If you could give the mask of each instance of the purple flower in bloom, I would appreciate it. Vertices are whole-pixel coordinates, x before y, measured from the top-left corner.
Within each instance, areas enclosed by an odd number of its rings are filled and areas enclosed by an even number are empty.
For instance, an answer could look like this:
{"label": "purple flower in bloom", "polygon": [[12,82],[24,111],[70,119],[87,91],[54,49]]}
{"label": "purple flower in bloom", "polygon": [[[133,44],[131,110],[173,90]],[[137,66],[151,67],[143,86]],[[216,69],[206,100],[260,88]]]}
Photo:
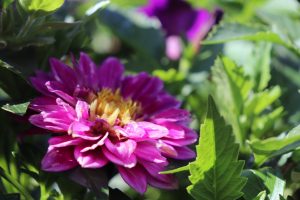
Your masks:
{"label": "purple flower in bloom", "polygon": [[189,4],[183,0],[149,0],[149,4],[138,9],[145,14],[150,17],[157,17],[161,23],[163,29],[165,30],[167,38],[166,41],[166,50],[167,56],[171,59],[176,60],[180,57],[181,51],[181,45],[180,36],[184,36],[194,47],[196,51],[199,47],[201,41],[207,34],[213,25],[217,23],[221,18],[223,14],[222,10],[217,9],[212,13],[204,9],[195,9]]}
{"label": "purple flower in bloom", "polygon": [[195,154],[188,146],[197,140],[197,134],[187,127],[190,121],[190,115],[188,111],[179,108],[180,104],[176,99],[163,90],[163,84],[161,80],[146,73],[141,73],[136,75],[124,76],[124,67],[117,58],[108,58],[98,68],[86,54],[81,53],[79,61],[73,61],[73,67],[68,66],[56,59],[50,59],[51,73],[38,72],[36,76],[31,78],[32,85],[43,95],[31,101],[30,108],[38,112],[29,118],[30,122],[36,126],[50,131],[54,134],[49,140],[48,151],[42,161],[42,170],[56,172],[72,169],[77,166],[84,168],[101,168],[110,162],[114,163],[122,177],[128,184],[140,193],[145,193],[148,184],[152,186],[167,189],[176,188],[177,183],[173,176],[159,174],[168,164],[170,159],[177,159],[181,160],[194,158]]}

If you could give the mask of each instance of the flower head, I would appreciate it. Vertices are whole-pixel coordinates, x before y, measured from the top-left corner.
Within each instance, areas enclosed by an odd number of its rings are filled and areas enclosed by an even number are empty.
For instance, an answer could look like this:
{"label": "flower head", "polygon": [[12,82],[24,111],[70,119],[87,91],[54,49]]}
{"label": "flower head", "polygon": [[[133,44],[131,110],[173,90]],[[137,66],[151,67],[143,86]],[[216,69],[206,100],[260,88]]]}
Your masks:
{"label": "flower head", "polygon": [[43,95],[31,101],[30,108],[38,112],[30,117],[30,122],[36,126],[50,131],[54,134],[49,140],[48,151],[42,161],[42,170],[57,172],[71,169],[77,166],[84,168],[101,168],[110,162],[114,163],[122,177],[127,183],[140,193],[145,193],[148,184],[156,187],[168,189],[175,188],[177,183],[172,175],[164,175],[158,174],[168,165],[169,159],[190,159],[195,156],[194,152],[186,146],[196,142],[197,134],[187,127],[190,120],[190,114],[185,110],[179,109],[180,103],[173,97],[163,90],[163,84],[161,80],[146,73],[141,73],[136,75],[124,76],[124,67],[117,58],[108,58],[98,68],[87,55],[82,53],[78,62],[73,61],[73,67],[68,66],[56,59],[50,59],[51,73],[38,72],[36,76],[31,78],[32,85]]}
{"label": "flower head", "polygon": [[212,13],[207,10],[203,9],[194,9],[189,3],[184,0],[149,0],[148,5],[140,8],[139,10],[145,14],[150,17],[156,17],[161,23],[162,27],[166,33],[167,38],[166,45],[166,49],[168,57],[175,60],[179,58],[181,51],[180,41],[179,37],[182,36],[186,37],[187,40],[192,43],[196,50],[198,48],[201,41],[207,34],[213,25],[217,23],[220,19],[223,13],[221,10],[217,9]]}

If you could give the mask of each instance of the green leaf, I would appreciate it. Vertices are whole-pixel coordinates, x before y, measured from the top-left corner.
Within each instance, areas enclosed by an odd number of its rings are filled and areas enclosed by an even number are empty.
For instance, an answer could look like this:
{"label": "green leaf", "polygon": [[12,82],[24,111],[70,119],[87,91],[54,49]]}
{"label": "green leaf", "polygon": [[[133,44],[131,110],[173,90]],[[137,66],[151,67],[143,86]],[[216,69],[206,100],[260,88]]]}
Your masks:
{"label": "green leaf", "polygon": [[271,55],[272,43],[263,42],[258,44],[253,53],[253,57],[254,57],[252,65],[254,72],[253,77],[254,75],[254,84],[255,82],[254,90],[257,91],[261,91],[267,87],[269,82],[271,78],[270,69]]}
{"label": "green leaf", "polygon": [[290,152],[294,150],[300,146],[300,125],[293,129],[284,137],[273,137],[263,140],[254,140],[249,142],[249,144],[254,154],[255,158],[255,162],[258,166],[262,164],[267,160],[274,157]]}
{"label": "green leaf", "polygon": [[214,28],[214,29],[209,36],[207,40],[203,41],[202,44],[216,44],[223,43],[231,41],[239,40],[262,41],[266,41],[281,45],[285,47],[293,52],[298,55],[300,55],[300,49],[293,45],[292,42],[286,39],[282,39],[279,35],[269,30],[265,30],[262,28],[243,24],[233,23],[224,23]]}
{"label": "green leaf", "polygon": [[7,181],[21,193],[21,195],[23,195],[26,200],[28,199],[29,200],[33,200],[33,199],[28,191],[20,184],[18,180],[14,179],[10,174],[4,171],[2,167],[0,167],[0,177],[1,177]]}
{"label": "green leaf", "polygon": [[243,189],[243,194],[244,192],[243,198],[246,200],[255,200],[253,199],[261,200],[265,200],[266,196],[268,197],[268,200],[278,200],[281,194],[282,196],[283,194],[285,185],[285,181],[276,174],[274,174],[265,169],[260,171],[254,170],[244,170],[242,174],[244,176],[248,178],[246,186]]}
{"label": "green leaf", "polygon": [[249,77],[245,77],[243,72],[243,68],[236,66],[236,64],[228,58],[224,57],[220,57],[216,59],[216,60],[214,65],[212,69],[212,77],[215,87],[214,96],[223,116],[230,122],[232,126],[238,142],[241,143],[243,142],[245,136],[243,134],[239,120],[239,117],[242,113],[243,104],[243,100],[248,94],[252,86],[252,84],[249,79]]}
{"label": "green leaf", "polygon": [[2,109],[15,114],[22,116],[26,113],[29,103],[30,102],[24,102],[26,103],[17,104],[13,105],[7,104],[3,106],[2,105]]}
{"label": "green leaf", "polygon": [[201,136],[199,144],[196,148],[197,150],[197,159],[189,165],[191,174],[189,178],[192,184],[187,188],[189,193],[196,199],[207,200],[234,200],[242,196],[243,193],[241,191],[246,182],[246,178],[240,176],[245,161],[239,161],[238,158],[239,145],[235,143],[234,137],[230,126],[226,126],[224,119],[220,115],[217,110],[213,100],[210,96],[208,103],[208,109],[206,118],[204,122],[201,126]]}
{"label": "green leaf", "polygon": [[18,0],[21,6],[27,11],[31,12],[42,11],[47,12],[51,12],[56,10],[62,6],[64,2],[64,0]]}
{"label": "green leaf", "polygon": [[245,102],[245,114],[249,115],[249,114],[253,113],[257,115],[259,114],[269,106],[276,100],[281,96],[281,90],[279,86],[276,86],[272,88],[255,94]]}
{"label": "green leaf", "polygon": [[24,101],[24,99],[27,99],[32,97],[34,93],[33,89],[32,88],[26,80],[18,70],[6,63],[1,60],[0,61],[0,88],[13,99],[15,100],[19,100]]}

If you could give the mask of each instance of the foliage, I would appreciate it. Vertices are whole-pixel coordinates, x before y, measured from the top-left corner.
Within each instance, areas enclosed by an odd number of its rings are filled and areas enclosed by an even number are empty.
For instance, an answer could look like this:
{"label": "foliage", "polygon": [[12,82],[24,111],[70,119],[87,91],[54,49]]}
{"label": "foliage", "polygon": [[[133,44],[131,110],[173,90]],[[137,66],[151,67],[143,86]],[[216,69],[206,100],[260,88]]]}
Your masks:
{"label": "foliage", "polygon": [[201,135],[201,139],[199,145],[196,147],[197,151],[197,159],[193,162],[189,164],[189,169],[191,174],[189,177],[192,185],[187,188],[189,192],[195,199],[220,200],[230,199],[233,200],[237,199],[242,196],[241,190],[246,182],[245,178],[239,177],[244,164],[244,161],[237,161],[239,145],[234,143],[234,139],[231,127],[227,126],[217,110],[214,101],[210,98],[208,102],[208,108],[207,115],[200,129]]}

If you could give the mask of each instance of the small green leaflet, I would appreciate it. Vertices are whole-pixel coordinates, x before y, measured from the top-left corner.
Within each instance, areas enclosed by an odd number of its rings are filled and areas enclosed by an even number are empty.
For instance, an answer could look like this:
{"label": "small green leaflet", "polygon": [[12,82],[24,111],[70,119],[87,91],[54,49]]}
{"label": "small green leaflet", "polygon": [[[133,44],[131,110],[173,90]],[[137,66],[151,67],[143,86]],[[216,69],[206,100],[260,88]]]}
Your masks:
{"label": "small green leaflet", "polygon": [[2,105],[2,109],[15,114],[22,116],[26,113],[29,103],[30,102],[26,102],[24,103],[12,105],[6,104],[3,106]]}
{"label": "small green leaflet", "polygon": [[269,30],[264,30],[263,28],[244,24],[234,23],[224,23],[214,28],[214,29],[209,36],[207,40],[203,41],[202,44],[216,44],[223,43],[231,41],[239,40],[262,41],[266,41],[278,44],[283,46],[295,53],[295,54],[299,56],[300,54],[300,49],[293,45],[292,42],[286,39],[282,39],[279,35]]}
{"label": "small green leaflet", "polygon": [[19,0],[20,5],[27,11],[31,12],[42,11],[47,12],[51,12],[56,10],[62,6],[64,2],[64,0]]}
{"label": "small green leaflet", "polygon": [[243,195],[241,191],[246,182],[246,178],[241,176],[241,172],[243,168],[244,162],[238,160],[239,145],[235,143],[235,141],[231,127],[226,125],[224,120],[220,115],[212,98],[209,96],[208,105],[208,109],[205,121],[201,126],[201,136],[199,144],[196,148],[197,150],[197,157],[195,161],[189,164],[190,174],[189,178],[192,184],[187,189],[190,194],[196,199],[203,200],[233,200],[237,199]]}
{"label": "small green leaflet", "polygon": [[284,137],[273,137],[263,140],[254,140],[249,142],[249,144],[254,154],[255,158],[255,162],[258,166],[262,164],[267,160],[274,157],[290,152],[294,150],[300,146],[300,125],[293,129]]}

